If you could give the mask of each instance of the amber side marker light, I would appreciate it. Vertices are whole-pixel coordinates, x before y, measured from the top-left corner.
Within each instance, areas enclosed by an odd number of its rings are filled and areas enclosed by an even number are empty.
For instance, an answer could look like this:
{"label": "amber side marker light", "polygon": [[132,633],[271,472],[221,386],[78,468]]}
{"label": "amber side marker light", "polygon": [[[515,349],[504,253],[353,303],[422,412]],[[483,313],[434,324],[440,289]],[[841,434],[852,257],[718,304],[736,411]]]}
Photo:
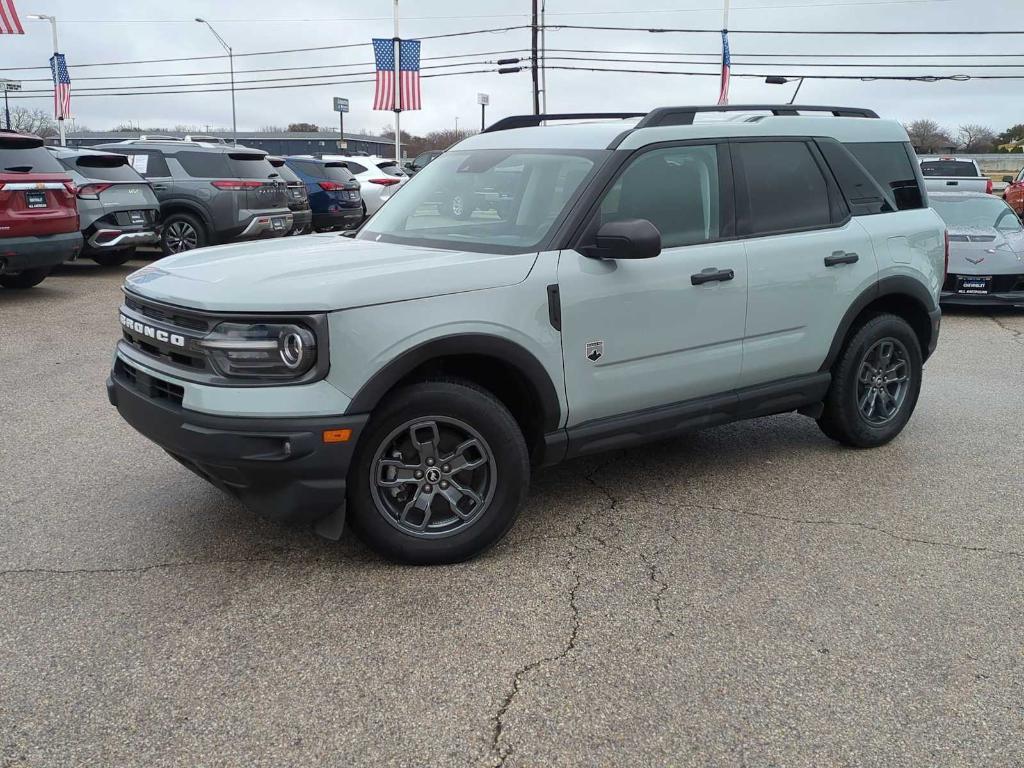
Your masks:
{"label": "amber side marker light", "polygon": [[323,433],[323,443],[338,443],[347,442],[350,440],[352,433],[352,429],[339,429],[335,430],[325,430]]}

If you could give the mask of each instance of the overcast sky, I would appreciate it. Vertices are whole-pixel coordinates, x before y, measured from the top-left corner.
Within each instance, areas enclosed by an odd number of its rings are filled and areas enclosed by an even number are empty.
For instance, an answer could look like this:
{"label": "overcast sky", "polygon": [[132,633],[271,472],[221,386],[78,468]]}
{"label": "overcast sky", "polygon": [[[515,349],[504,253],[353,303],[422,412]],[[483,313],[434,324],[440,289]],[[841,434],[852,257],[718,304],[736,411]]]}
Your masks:
{"label": "overcast sky", "polygon": [[[391,0],[258,0],[15,0],[28,34],[0,37],[0,78],[47,78],[47,70],[15,71],[15,67],[46,66],[51,47],[49,24],[25,18],[31,12],[57,15],[61,42],[77,92],[72,105],[79,124],[99,131],[127,121],[144,125],[230,127],[230,101],[228,93],[107,97],[84,97],[86,87],[182,82],[180,74],[227,70],[226,61],[213,60],[98,68],[75,65],[100,62],[216,55],[222,51],[210,32],[193,18],[207,17],[237,53],[366,42],[365,48],[236,58],[236,70],[358,63],[372,60],[371,37],[391,37]],[[864,30],[1024,29],[1024,0],[733,0],[730,29],[831,29]],[[985,63],[1022,63],[1018,68],[980,69],[960,59],[922,59],[941,68],[814,68],[822,59],[795,59],[770,65],[742,63],[748,54],[1024,53],[1024,37],[892,37],[774,36],[733,34],[734,76],[749,72],[861,74],[1024,74],[1024,58],[986,59]],[[981,122],[999,130],[1024,120],[1024,80],[923,83],[807,80],[799,95],[800,102],[864,106],[903,121],[927,116],[953,128],[964,122]],[[553,71],[548,74],[548,111],[643,110],[657,105],[714,103],[718,87],[716,77]],[[479,127],[478,91],[491,94],[490,118],[531,111],[530,75],[490,73],[423,80],[423,111],[403,114],[403,128],[418,133],[454,125]],[[335,126],[331,96],[348,96],[352,110],[346,117],[346,131],[381,128],[392,122],[390,113],[371,111],[373,85],[367,83],[238,92],[238,122],[240,131],[300,121]],[[548,24],[719,28],[722,23],[721,0],[547,0]],[[402,0],[403,38],[528,23],[530,0]],[[693,54],[718,54],[718,35],[554,30],[547,33],[547,47],[679,53],[679,59],[708,61],[706,66],[674,64],[660,68],[715,72],[716,60]],[[528,29],[423,42],[423,57],[529,47]],[[771,86],[760,80],[733,77],[732,103],[787,101],[794,85]],[[129,76],[153,73],[179,75],[165,79],[84,80],[101,75]],[[239,80],[325,73],[315,71],[237,75]],[[52,109],[52,99],[42,96],[12,104]],[[228,80],[224,75],[188,78],[188,82]],[[550,61],[552,65],[589,66],[586,62]],[[621,64],[612,66],[659,68],[653,64]],[[46,83],[25,83],[25,87],[42,88]]]}

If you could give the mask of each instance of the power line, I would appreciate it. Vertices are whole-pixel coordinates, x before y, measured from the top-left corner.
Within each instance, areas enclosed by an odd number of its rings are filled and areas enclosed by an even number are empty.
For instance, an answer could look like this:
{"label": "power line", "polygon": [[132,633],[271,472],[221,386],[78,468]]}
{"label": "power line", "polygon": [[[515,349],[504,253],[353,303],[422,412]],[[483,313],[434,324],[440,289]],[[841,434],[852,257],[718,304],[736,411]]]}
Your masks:
{"label": "power line", "polygon": [[[868,54],[856,53],[852,54],[838,53],[786,53],[782,54],[762,53],[731,53],[732,60],[750,57],[773,58],[808,58],[817,59],[840,58],[1015,58],[1024,58],[1024,52],[1020,53],[921,53],[915,54],[885,53]],[[693,52],[633,50],[585,49],[562,48],[548,48],[547,52],[640,55],[673,56],[705,56],[720,59],[721,50],[705,53]]]}
{"label": "power line", "polygon": [[[977,36],[1024,35],[1024,30],[928,30],[924,31],[908,30],[809,30],[775,29],[729,29],[729,35],[743,34],[758,35],[831,35],[854,36]],[[545,26],[547,30],[560,31],[569,29],[599,31],[615,31],[661,33],[708,33],[721,34],[721,28],[657,28],[587,25],[558,24]]]}
{"label": "power line", "polygon": [[[710,61],[656,59],[623,58],[609,59],[605,57],[592,57],[552,56],[548,55],[545,60],[552,61],[593,61],[598,60],[610,63],[646,63],[680,65],[717,65],[717,62]],[[823,63],[810,65],[805,63],[802,65],[826,68],[934,68],[949,69],[949,64],[930,64],[920,63],[892,64],[870,63]],[[963,65],[975,68],[1024,68],[1024,62],[1015,64],[995,63],[972,63]],[[755,61],[734,62],[732,67],[747,66],[794,66],[786,62]],[[720,75],[720,69],[715,72]]]}
{"label": "power line", "polygon": [[[910,76],[912,75],[872,75],[868,76],[791,73],[772,72],[762,73],[746,73],[732,72],[731,77],[762,78],[774,76],[797,79],[877,81],[875,80],[928,82],[949,81],[962,82],[972,80],[1024,80],[1024,75],[979,75],[963,74]],[[594,72],[617,72],[622,73],[719,77],[721,72],[703,72],[668,70],[643,70],[619,68],[585,67],[560,65],[547,68],[551,69]]]}

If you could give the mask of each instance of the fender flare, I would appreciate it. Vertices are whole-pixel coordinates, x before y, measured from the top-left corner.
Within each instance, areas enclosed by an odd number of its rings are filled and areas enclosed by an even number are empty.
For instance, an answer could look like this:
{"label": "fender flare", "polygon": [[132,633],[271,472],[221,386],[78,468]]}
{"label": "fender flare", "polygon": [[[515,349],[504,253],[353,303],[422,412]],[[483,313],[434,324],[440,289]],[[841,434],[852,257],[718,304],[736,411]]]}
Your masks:
{"label": "fender flare", "polygon": [[164,209],[182,209],[186,212],[193,214],[199,217],[202,222],[207,228],[210,235],[214,234],[215,230],[212,218],[208,212],[201,206],[185,198],[171,198],[160,202],[161,219],[163,220],[174,213],[167,214]]}
{"label": "fender flare", "polygon": [[[866,307],[878,299],[891,295],[905,296],[920,306],[922,310],[930,316],[938,315],[939,308],[934,298],[928,290],[920,281],[905,275],[896,275],[883,278],[863,291],[850,306],[844,315],[834,336],[827,355],[819,370],[823,372],[831,369],[841,350],[849,331],[855,320]],[[922,350],[927,358],[929,350]]]}
{"label": "fender flare", "polygon": [[511,365],[519,371],[532,386],[538,397],[542,411],[542,424],[545,432],[553,432],[558,429],[561,419],[561,408],[555,386],[543,364],[531,353],[518,344],[505,338],[486,334],[467,333],[445,336],[430,340],[406,350],[390,361],[363,385],[355,395],[348,410],[352,413],[369,413],[399,381],[421,365],[434,359],[456,355],[481,355],[491,357]]}

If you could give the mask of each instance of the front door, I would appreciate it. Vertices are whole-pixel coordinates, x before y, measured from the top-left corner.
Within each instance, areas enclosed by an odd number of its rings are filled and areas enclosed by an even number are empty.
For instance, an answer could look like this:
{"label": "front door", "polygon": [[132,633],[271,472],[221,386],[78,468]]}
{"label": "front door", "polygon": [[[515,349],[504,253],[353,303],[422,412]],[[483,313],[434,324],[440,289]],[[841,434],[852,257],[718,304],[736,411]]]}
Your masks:
{"label": "front door", "polygon": [[[747,269],[743,244],[728,237],[732,234],[731,177],[724,144],[666,146],[639,153],[624,168],[605,196],[587,233],[608,221],[641,218],[651,221],[661,231],[663,250],[658,257],[642,260],[598,260],[570,250],[561,252],[558,273],[562,312],[562,342],[569,413],[567,426],[733,391],[740,371],[747,293]],[[704,281],[711,270],[723,278]]]}

